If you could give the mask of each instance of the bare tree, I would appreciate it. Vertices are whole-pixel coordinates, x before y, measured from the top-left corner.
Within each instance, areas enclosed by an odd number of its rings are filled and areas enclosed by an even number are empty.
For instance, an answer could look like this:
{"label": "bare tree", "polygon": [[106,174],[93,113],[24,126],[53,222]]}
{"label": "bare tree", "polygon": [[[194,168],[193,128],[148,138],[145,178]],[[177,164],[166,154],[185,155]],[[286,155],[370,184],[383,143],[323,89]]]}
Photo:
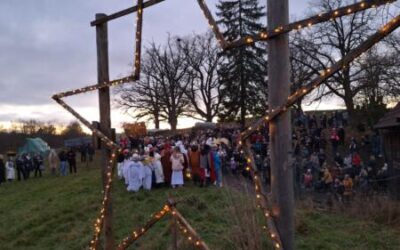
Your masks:
{"label": "bare tree", "polygon": [[[159,84],[151,75],[152,66],[148,57],[145,57],[142,61],[142,75],[141,80],[131,84],[124,85],[116,89],[116,93],[118,96],[115,101],[116,101],[118,107],[122,108],[127,113],[139,120],[143,118],[147,118],[153,121],[156,129],[160,129],[160,122],[166,118],[161,111],[160,95],[161,91]],[[130,113],[131,110],[134,113]]]}
{"label": "bare tree", "polygon": [[212,122],[213,118],[217,117],[222,100],[221,86],[218,76],[217,68],[220,62],[221,57],[219,53],[219,48],[215,41],[214,35],[210,32],[203,35],[196,35],[180,41],[184,53],[186,57],[186,62],[189,67],[188,71],[189,75],[189,83],[186,89],[186,94],[191,104],[190,111],[187,115],[196,119],[203,119],[208,122]]}
{"label": "bare tree", "polygon": [[142,80],[134,84],[130,87],[119,89],[120,97],[117,103],[124,108],[128,110],[132,109],[135,117],[151,117],[158,126],[161,119],[165,119],[170,125],[172,130],[176,130],[179,117],[189,112],[190,102],[185,93],[190,81],[188,72],[189,68],[182,48],[176,38],[168,37],[167,43],[163,46],[158,46],[153,42],[145,51],[145,55],[143,61],[143,68],[141,76]]}
{"label": "bare tree", "polygon": [[[316,65],[311,65],[306,62],[303,64],[313,70],[316,75],[320,70],[325,70],[329,65],[334,63],[338,59],[347,55],[353,49],[362,43],[375,29],[377,23],[374,19],[377,10],[370,10],[361,12],[344,17],[334,19],[330,22],[317,25],[308,31],[302,33],[303,36],[293,43],[295,47],[315,61]],[[320,100],[322,97],[335,95],[343,100],[351,118],[354,111],[354,99],[365,86],[359,83],[363,77],[364,68],[360,67],[360,59],[345,67],[326,82],[326,87],[319,91],[316,100]],[[320,0],[312,7],[313,11],[319,13],[324,12],[328,12],[340,6],[343,6],[353,1],[347,0]]]}
{"label": "bare tree", "polygon": [[31,134],[36,134],[40,128],[40,123],[39,121],[34,119],[29,119],[31,120],[19,120],[18,123],[20,124],[19,129],[20,127],[20,132],[24,134],[33,135]]}
{"label": "bare tree", "polygon": [[388,102],[398,99],[400,92],[400,60],[398,55],[396,52],[389,49],[378,51],[377,48],[369,51],[360,63],[360,66],[362,70],[362,76],[360,79],[359,83],[362,88],[357,97],[356,101],[358,104],[363,106],[368,105],[383,105]]}
{"label": "bare tree", "polygon": [[185,57],[182,48],[176,38],[168,37],[167,44],[162,48],[158,47],[153,43],[147,53],[149,55],[153,70],[152,69],[151,76],[158,82],[161,92],[160,99],[162,112],[165,116],[173,131],[177,129],[178,117],[187,113],[190,102],[185,94],[189,82],[188,65],[185,61]]}
{"label": "bare tree", "polygon": [[[292,42],[290,44],[290,53],[291,75],[291,92],[293,93],[302,87],[308,84],[312,78],[319,74],[319,72],[315,70],[319,66],[316,61],[301,49],[298,47],[304,47],[299,40],[299,35],[300,34],[296,33],[291,37],[291,41],[298,41],[296,45]],[[302,110],[302,104],[304,98],[300,98],[295,105],[298,110]]]}

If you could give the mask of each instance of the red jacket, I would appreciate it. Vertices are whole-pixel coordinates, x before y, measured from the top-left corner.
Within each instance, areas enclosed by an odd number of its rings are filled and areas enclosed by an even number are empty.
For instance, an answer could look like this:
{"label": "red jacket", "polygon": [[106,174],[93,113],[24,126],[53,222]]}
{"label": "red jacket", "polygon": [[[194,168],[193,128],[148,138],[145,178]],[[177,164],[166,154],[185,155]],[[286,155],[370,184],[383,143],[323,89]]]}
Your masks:
{"label": "red jacket", "polygon": [[357,166],[357,167],[361,165],[361,158],[359,154],[355,153],[354,155],[353,153],[352,161],[352,165]]}

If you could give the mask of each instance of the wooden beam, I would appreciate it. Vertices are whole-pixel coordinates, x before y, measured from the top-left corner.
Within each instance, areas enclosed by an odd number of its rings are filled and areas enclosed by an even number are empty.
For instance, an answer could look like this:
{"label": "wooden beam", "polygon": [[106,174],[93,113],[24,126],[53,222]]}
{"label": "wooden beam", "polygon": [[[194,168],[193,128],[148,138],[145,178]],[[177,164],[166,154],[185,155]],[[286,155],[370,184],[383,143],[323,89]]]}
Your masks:
{"label": "wooden beam", "polygon": [[143,226],[135,230],[118,245],[117,250],[124,250],[128,248],[130,246],[136,241],[140,238],[152,227],[170,212],[170,206],[166,204],[161,210],[154,214],[150,220]]}
{"label": "wooden beam", "polygon": [[[135,12],[139,9],[138,5],[131,7],[118,12],[114,13],[110,15],[106,15],[101,18],[95,20],[90,23],[91,26],[94,26],[109,22],[110,21],[118,18]],[[166,0],[150,0],[144,3],[143,4],[143,8],[146,8],[162,2]]]}
{"label": "wooden beam", "polygon": [[298,99],[302,98],[318,87],[322,84],[334,74],[341,70],[344,67],[349,64],[361,55],[383,39],[395,30],[400,27],[400,15],[399,15],[383,26],[375,33],[372,35],[365,41],[356,48],[351,51],[344,57],[329,68],[324,71],[320,73],[320,75],[311,80],[306,86],[298,90],[290,96],[287,99],[286,103],[280,107],[272,108],[268,114],[263,117],[259,119],[250,126],[241,135],[241,139],[244,140],[246,139],[258,130],[258,128],[267,124],[271,121],[275,119],[285,112],[298,101]]}
{"label": "wooden beam", "polygon": [[186,220],[175,207],[171,207],[171,212],[174,217],[183,225],[191,236],[188,236],[188,240],[193,242],[195,246],[201,249],[205,250],[209,250],[209,249],[208,245],[204,242],[196,231]]}
{"label": "wooden beam", "polygon": [[138,5],[136,28],[136,33],[135,40],[136,44],[134,60],[134,76],[136,79],[140,79],[141,59],[141,49],[142,35],[143,15],[143,0],[138,0]]}
{"label": "wooden beam", "polygon": [[[103,23],[96,26],[97,61],[98,81],[100,83],[109,81],[109,70],[108,47],[108,34],[107,23]],[[111,123],[110,92],[109,87],[98,89],[99,99],[100,129],[103,134],[109,138],[111,138]],[[113,222],[112,197],[110,192],[108,199],[107,206],[105,207],[104,222],[103,224],[104,228],[105,241],[104,246],[105,250],[110,250],[114,248]],[[101,160],[102,172],[103,188],[105,192],[108,178],[107,176],[110,157],[111,153],[105,144],[102,143],[101,156],[102,154]],[[96,19],[100,19],[105,17],[105,14],[99,13],[101,14],[96,14]]]}
{"label": "wooden beam", "polygon": [[224,49],[229,46],[228,45],[228,44],[224,37],[220,31],[218,26],[210,11],[205,2],[205,0],[198,0],[198,3],[203,12],[203,13],[208,21],[210,27],[214,33],[220,46]]}
{"label": "wooden beam", "polygon": [[243,149],[246,156],[246,160],[250,167],[249,172],[250,170],[253,180],[255,189],[256,199],[257,206],[262,210],[264,218],[265,218],[267,227],[266,232],[273,242],[273,248],[282,250],[282,244],[279,233],[277,230],[273,215],[270,210],[270,205],[271,203],[266,195],[262,185],[260,177],[258,174],[258,170],[256,166],[252,150],[251,149],[251,143],[249,139],[245,141],[241,141]]}
{"label": "wooden beam", "polygon": [[244,37],[232,42],[228,43],[225,49],[232,49],[238,47],[247,45],[251,45],[255,42],[260,41],[266,41],[282,34],[288,33],[294,30],[299,30],[310,27],[310,26],[328,21],[333,18],[337,18],[380,6],[389,3],[396,1],[397,0],[366,0],[368,1],[363,1],[333,10],[328,13],[322,13],[308,18],[285,25],[273,26],[275,28],[270,28],[263,31],[256,35],[248,36]]}
{"label": "wooden beam", "polygon": [[[285,112],[280,115],[278,119],[272,120],[269,124],[270,137],[269,146],[271,169],[271,200],[272,214],[283,245],[278,247],[289,250],[295,249],[294,234],[295,229],[294,222],[294,201],[293,178],[293,170],[289,160],[291,148],[291,127],[290,112]],[[268,101],[270,108],[275,108],[285,104],[290,92],[290,71],[289,48],[289,38],[288,34],[283,34],[272,39],[268,40]],[[268,20],[268,24],[273,27],[286,26],[289,21],[289,0],[267,0]]]}
{"label": "wooden beam", "polygon": [[137,78],[132,75],[126,77],[115,79],[116,80],[107,81],[98,84],[94,84],[84,87],[77,89],[72,90],[58,93],[53,96],[53,100],[55,98],[62,98],[75,95],[92,91],[104,88],[116,86],[129,82],[135,81],[138,80]]}

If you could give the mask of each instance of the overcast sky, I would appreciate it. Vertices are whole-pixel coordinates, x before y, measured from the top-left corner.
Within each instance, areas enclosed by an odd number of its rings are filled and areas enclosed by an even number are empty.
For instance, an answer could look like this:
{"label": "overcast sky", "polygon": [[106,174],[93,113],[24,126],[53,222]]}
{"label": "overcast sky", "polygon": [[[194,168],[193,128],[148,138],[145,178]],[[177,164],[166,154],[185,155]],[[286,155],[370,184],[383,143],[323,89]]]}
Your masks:
{"label": "overcast sky", "polygon": [[[96,13],[103,13],[110,14],[133,5],[133,0],[71,0],[65,1],[43,0],[0,0],[0,122],[15,121],[19,119],[33,118],[61,122],[68,122],[74,118],[51,100],[51,95],[57,92],[95,84],[97,79],[96,64],[95,29],[89,25]],[[163,43],[169,33],[173,35],[186,35],[194,32],[201,33],[207,30],[207,23],[200,10],[196,0],[168,0],[144,11],[144,46],[153,40],[158,43]],[[114,78],[124,76],[131,70],[129,65],[132,61],[134,50],[134,33],[136,16],[132,14],[109,23],[110,77]],[[97,101],[96,92],[68,98],[67,102],[92,120],[98,120]],[[307,1],[297,0],[291,0],[290,13],[292,17],[300,17],[307,7]],[[122,116],[117,110],[113,110],[113,125],[118,126],[126,117]],[[208,0],[208,4],[214,12],[216,0]],[[185,125],[188,121],[182,121],[181,126]]]}

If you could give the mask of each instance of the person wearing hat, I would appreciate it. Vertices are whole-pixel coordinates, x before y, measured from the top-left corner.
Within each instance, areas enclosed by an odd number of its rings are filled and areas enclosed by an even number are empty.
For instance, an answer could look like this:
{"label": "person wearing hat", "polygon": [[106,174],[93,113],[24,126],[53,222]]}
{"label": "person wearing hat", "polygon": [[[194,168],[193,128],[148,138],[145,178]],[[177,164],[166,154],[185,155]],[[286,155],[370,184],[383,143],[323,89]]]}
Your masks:
{"label": "person wearing hat", "polygon": [[181,186],[184,184],[183,175],[184,165],[184,158],[181,152],[180,151],[179,147],[175,147],[172,154],[170,158],[172,169],[171,181],[171,185],[173,188]]}
{"label": "person wearing hat", "polygon": [[129,171],[127,191],[132,192],[138,192],[142,185],[142,176],[141,169],[143,166],[141,162],[140,163],[140,158],[138,154],[134,153],[132,157],[132,161],[127,161],[127,166]]}

